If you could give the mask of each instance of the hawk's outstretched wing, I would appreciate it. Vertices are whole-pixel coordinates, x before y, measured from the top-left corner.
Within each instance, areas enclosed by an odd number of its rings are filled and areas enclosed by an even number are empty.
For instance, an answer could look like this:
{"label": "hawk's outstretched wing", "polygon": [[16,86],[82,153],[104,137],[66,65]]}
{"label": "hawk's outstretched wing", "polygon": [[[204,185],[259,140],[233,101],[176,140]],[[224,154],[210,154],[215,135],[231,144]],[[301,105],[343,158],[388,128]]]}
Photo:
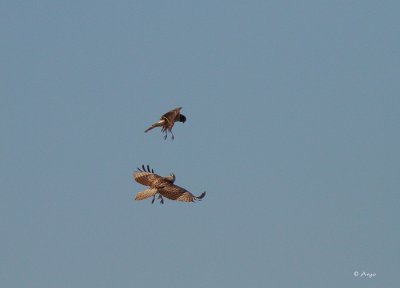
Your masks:
{"label": "hawk's outstretched wing", "polygon": [[159,194],[171,200],[181,201],[186,202],[193,202],[196,200],[200,200],[204,197],[206,193],[204,192],[199,196],[195,196],[191,193],[185,189],[179,186],[172,184],[168,184],[170,185],[166,185],[158,190]]}
{"label": "hawk's outstretched wing", "polygon": [[165,178],[160,176],[156,174],[155,174],[153,169],[150,169],[149,165],[147,165],[147,171],[145,166],[143,165],[142,164],[142,169],[138,168],[138,172],[137,170],[133,175],[134,180],[139,183],[143,185],[148,186],[153,188],[162,187],[167,180],[163,179]]}

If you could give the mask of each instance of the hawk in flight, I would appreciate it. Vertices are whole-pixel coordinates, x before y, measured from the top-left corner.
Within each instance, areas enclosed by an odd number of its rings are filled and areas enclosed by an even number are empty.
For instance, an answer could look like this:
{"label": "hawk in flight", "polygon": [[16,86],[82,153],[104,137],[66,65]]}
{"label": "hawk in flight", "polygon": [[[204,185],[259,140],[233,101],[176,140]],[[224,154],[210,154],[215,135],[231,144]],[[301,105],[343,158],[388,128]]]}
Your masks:
{"label": "hawk in flight", "polygon": [[169,176],[163,177],[155,174],[153,169],[150,169],[149,165],[147,165],[147,169],[143,164],[142,169],[138,168],[138,171],[134,172],[133,177],[135,181],[141,184],[150,187],[143,191],[138,192],[135,197],[135,200],[143,200],[152,197],[152,205],[154,202],[157,195],[159,200],[162,205],[164,202],[163,197],[173,200],[187,202],[192,202],[203,199],[206,193],[207,192],[203,192],[200,196],[195,196],[191,193],[185,189],[174,184],[175,176],[172,172]]}
{"label": "hawk in flight", "polygon": [[172,136],[172,140],[174,140],[174,136],[172,132],[172,129],[176,121],[184,123],[186,121],[186,117],[182,114],[181,115],[180,111],[183,107],[178,107],[162,115],[159,121],[153,124],[148,128],[144,131],[145,133],[152,129],[156,127],[162,127],[161,130],[165,134],[164,139],[167,139],[167,135],[169,131],[170,132]]}

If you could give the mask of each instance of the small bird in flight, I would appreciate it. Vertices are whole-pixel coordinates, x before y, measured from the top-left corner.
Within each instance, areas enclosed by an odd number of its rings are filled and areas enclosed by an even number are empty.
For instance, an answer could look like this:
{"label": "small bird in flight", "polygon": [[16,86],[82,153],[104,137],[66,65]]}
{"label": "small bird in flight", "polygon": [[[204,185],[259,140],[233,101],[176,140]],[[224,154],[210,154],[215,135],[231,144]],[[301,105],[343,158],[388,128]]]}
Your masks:
{"label": "small bird in flight", "polygon": [[162,127],[161,131],[165,134],[164,139],[167,139],[167,135],[169,131],[170,132],[172,136],[172,140],[174,140],[174,136],[172,132],[172,129],[176,121],[184,123],[186,121],[186,117],[182,114],[181,115],[180,111],[183,107],[178,107],[162,115],[159,121],[153,124],[148,128],[144,131],[145,133],[156,127]]}
{"label": "small bird in flight", "polygon": [[173,200],[187,202],[192,202],[203,199],[206,193],[207,192],[203,192],[200,196],[195,196],[191,193],[185,189],[174,184],[176,177],[172,172],[169,176],[163,177],[155,174],[153,169],[150,169],[149,165],[147,165],[147,169],[143,164],[142,169],[138,168],[138,171],[134,172],[133,177],[135,181],[141,184],[149,187],[150,188],[145,190],[137,193],[134,200],[143,200],[153,196],[152,203],[153,204],[157,195],[159,200],[162,205],[164,202],[163,197]]}

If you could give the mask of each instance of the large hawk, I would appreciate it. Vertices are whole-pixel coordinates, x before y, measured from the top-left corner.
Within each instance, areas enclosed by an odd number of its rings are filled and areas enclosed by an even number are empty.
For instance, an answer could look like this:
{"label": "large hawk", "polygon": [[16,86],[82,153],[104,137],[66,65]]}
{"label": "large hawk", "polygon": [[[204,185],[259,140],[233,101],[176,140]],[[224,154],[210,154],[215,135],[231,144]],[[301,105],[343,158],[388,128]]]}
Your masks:
{"label": "large hawk", "polygon": [[167,135],[169,131],[170,132],[172,136],[172,141],[174,138],[174,136],[172,132],[172,129],[176,121],[184,123],[186,121],[186,117],[182,114],[181,115],[180,111],[183,107],[178,107],[162,115],[159,121],[153,124],[148,128],[144,131],[145,133],[152,129],[156,127],[162,127],[161,131],[165,134],[164,139],[167,139]]}
{"label": "large hawk", "polygon": [[207,192],[203,192],[200,196],[195,196],[191,193],[185,189],[174,184],[176,178],[173,173],[166,177],[158,176],[160,175],[155,174],[153,169],[150,169],[149,165],[147,165],[147,169],[143,164],[142,169],[138,168],[138,171],[134,172],[133,177],[135,181],[141,184],[149,187],[150,188],[145,190],[137,193],[134,200],[143,200],[153,196],[152,203],[154,203],[157,194],[161,204],[165,203],[164,202],[163,197],[173,200],[187,202],[192,202],[203,199],[206,193]]}

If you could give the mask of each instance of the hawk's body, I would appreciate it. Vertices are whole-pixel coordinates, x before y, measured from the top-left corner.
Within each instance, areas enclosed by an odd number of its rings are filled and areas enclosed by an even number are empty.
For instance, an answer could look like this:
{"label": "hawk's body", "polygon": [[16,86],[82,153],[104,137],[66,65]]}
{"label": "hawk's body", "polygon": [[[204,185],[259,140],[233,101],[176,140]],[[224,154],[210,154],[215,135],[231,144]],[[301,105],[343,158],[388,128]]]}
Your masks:
{"label": "hawk's body", "polygon": [[172,129],[176,121],[184,123],[186,121],[186,117],[182,114],[180,114],[180,109],[181,111],[182,107],[178,107],[162,115],[159,121],[153,124],[148,128],[144,131],[145,133],[156,127],[162,127],[161,131],[166,134],[165,135],[164,137],[166,140],[168,132],[170,132],[172,136],[172,141],[174,138],[174,136],[172,132]]}
{"label": "hawk's body", "polygon": [[149,187],[150,188],[140,192],[138,192],[135,197],[135,200],[143,200],[153,196],[152,204],[153,203],[157,194],[159,199],[161,199],[161,203],[163,203],[163,197],[173,200],[187,202],[193,202],[196,200],[200,200],[204,197],[206,193],[204,192],[199,196],[195,196],[191,193],[185,189],[181,187],[174,184],[175,179],[175,175],[171,174],[170,176],[164,177],[155,174],[153,170],[147,165],[147,171],[145,166],[142,164],[142,169],[138,168],[138,170],[133,175],[135,181],[141,184]]}

